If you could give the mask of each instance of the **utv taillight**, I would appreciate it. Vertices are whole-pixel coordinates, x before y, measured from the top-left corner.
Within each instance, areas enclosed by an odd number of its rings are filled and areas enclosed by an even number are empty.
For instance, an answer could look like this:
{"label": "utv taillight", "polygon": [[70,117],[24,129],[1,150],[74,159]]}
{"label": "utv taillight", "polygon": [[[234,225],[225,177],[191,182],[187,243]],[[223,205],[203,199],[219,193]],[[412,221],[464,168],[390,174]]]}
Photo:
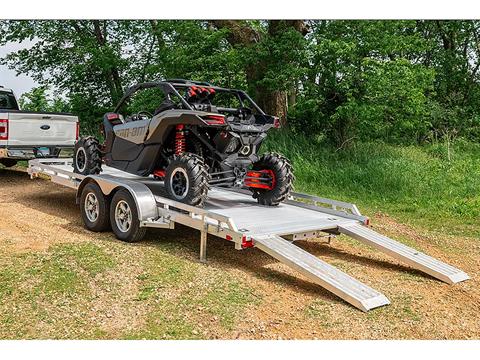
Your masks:
{"label": "utv taillight", "polygon": [[280,120],[278,117],[274,117],[273,119],[273,123],[275,128],[279,128],[281,127]]}
{"label": "utv taillight", "polygon": [[80,124],[78,120],[76,123],[76,140],[79,140],[80,128]]}
{"label": "utv taillight", "polygon": [[207,115],[202,117],[202,119],[209,125],[225,125],[225,116],[221,115]]}
{"label": "utv taillight", "polygon": [[107,119],[110,121],[114,120],[118,120],[119,119],[119,115],[115,113],[110,113],[108,114],[107,115]]}
{"label": "utv taillight", "polygon": [[0,140],[8,140],[8,119],[0,119]]}

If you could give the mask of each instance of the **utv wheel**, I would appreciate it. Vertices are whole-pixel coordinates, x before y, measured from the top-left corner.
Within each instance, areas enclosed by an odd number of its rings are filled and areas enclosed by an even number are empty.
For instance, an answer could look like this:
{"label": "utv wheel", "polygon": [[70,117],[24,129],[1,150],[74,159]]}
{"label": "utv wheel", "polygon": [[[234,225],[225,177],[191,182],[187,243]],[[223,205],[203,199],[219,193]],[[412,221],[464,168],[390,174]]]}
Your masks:
{"label": "utv wheel", "polygon": [[287,199],[293,187],[294,175],[293,177],[292,167],[288,159],[281,155],[276,153],[269,153],[263,155],[258,161],[253,164],[253,170],[270,170],[273,177],[273,187],[271,190],[261,189],[252,189],[253,193],[253,197],[257,199],[258,203],[262,205],[272,206],[276,206]]}
{"label": "utv wheel", "polygon": [[101,167],[102,163],[99,141],[93,137],[85,137],[87,138],[82,138],[76,142],[74,150],[74,154],[73,161],[74,172],[80,174],[85,175],[89,175],[98,174],[102,171]]}
{"label": "utv wheel", "polygon": [[11,167],[16,165],[17,164],[17,160],[8,158],[2,158],[4,159],[0,159],[0,164],[6,167]]}
{"label": "utv wheel", "polygon": [[110,226],[109,211],[109,202],[107,197],[105,197],[98,185],[94,183],[89,183],[82,189],[80,204],[80,209],[83,221],[86,228],[91,231],[98,232],[109,230]]}
{"label": "utv wheel", "polygon": [[168,196],[172,199],[193,206],[203,206],[206,199],[209,187],[208,183],[209,179],[208,169],[201,157],[197,155],[189,153],[184,153],[180,155],[175,155],[166,170],[165,177],[165,185]]}
{"label": "utv wheel", "polygon": [[142,240],[146,232],[146,227],[140,227],[140,224],[137,207],[135,201],[129,191],[125,189],[122,189],[115,193],[110,204],[110,219],[112,230],[118,239],[128,242],[138,242]]}

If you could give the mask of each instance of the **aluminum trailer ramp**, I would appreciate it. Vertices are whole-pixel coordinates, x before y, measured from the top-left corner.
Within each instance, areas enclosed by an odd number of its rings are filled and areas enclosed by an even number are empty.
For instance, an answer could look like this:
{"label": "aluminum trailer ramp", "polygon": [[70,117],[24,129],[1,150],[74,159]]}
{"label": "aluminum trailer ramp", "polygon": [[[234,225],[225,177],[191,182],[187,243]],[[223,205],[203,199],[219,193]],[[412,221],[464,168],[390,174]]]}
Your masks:
{"label": "aluminum trailer ramp", "polygon": [[390,302],[384,295],[362,283],[350,276],[282,238],[277,236],[256,236],[254,240],[256,247],[302,274],[311,281],[321,286],[356,307],[366,312],[374,308],[390,304]]}
{"label": "aluminum trailer ramp", "polygon": [[359,224],[349,224],[347,225],[339,225],[338,230],[342,233],[369,245],[391,256],[396,259],[400,260],[412,267],[428,274],[447,283],[452,284],[467,280],[470,278],[466,273],[456,268],[416,250],[401,243],[393,240],[370,229]]}

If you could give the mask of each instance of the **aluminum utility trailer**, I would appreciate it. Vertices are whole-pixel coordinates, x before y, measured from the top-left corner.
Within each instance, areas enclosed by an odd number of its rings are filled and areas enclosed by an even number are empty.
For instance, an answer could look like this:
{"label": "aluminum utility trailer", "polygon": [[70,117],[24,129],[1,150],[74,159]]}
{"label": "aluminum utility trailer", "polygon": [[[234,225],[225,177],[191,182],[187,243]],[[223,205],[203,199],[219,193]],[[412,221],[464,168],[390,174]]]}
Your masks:
{"label": "aluminum utility trailer", "polygon": [[[297,271],[313,282],[318,284],[363,311],[389,304],[387,297],[293,244],[297,240],[342,234],[352,237],[375,248],[412,267],[450,284],[470,279],[466,273],[403,244],[380,234],[368,228],[368,218],[361,215],[356,206],[348,203],[301,194],[293,193],[290,199],[276,207],[260,206],[249,194],[215,187],[209,191],[209,198],[204,208],[193,207],[163,197],[163,184],[150,177],[139,177],[106,167],[100,175],[83,176],[73,173],[72,159],[36,159],[29,162],[28,172],[33,179],[40,174],[48,175],[51,181],[77,190],[77,203],[86,198],[80,206],[84,220],[87,213],[99,216],[99,206],[95,207],[89,194],[82,194],[87,184],[93,184],[111,209],[112,214],[111,221],[117,223],[116,229],[112,227],[117,237],[122,238],[121,226],[137,226],[141,229],[150,227],[173,229],[176,222],[201,231],[200,260],[206,261],[207,234],[211,234],[233,242],[237,250],[256,247]],[[115,194],[121,190],[129,192],[133,201],[115,202]]]}

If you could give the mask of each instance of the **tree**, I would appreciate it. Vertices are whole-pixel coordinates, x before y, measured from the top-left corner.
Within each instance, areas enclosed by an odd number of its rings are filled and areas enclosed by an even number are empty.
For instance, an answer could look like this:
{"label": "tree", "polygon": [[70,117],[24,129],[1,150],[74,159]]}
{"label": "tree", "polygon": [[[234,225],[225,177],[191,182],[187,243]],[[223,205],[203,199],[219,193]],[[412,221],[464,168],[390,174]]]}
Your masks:
{"label": "tree", "polygon": [[[172,78],[182,78],[206,81],[226,87],[245,88],[266,112],[276,115],[294,131],[321,135],[339,146],[346,146],[355,140],[379,139],[392,142],[425,142],[432,133],[454,133],[474,139],[480,138],[480,21],[364,21],[244,20],[176,21],[145,20],[127,21],[99,20],[63,21],[0,21],[0,45],[31,39],[34,43],[33,47],[12,53],[0,61],[20,73],[28,73],[43,86],[57,90],[68,103],[73,112],[79,115],[84,129],[96,129],[96,123],[104,112],[111,109],[128,85],[140,82]],[[141,98],[141,105],[157,101],[156,96]]]}
{"label": "tree", "polygon": [[278,115],[285,126],[287,115],[289,94],[293,106],[297,83],[300,76],[304,58],[298,55],[305,46],[304,36],[308,33],[308,28],[304,20],[272,20],[261,22],[251,22],[232,20],[212,20],[212,24],[219,29],[228,29],[227,40],[234,47],[240,48],[248,56],[244,56],[244,64],[247,82],[250,89],[253,89],[255,98],[263,109],[268,113]]}
{"label": "tree", "polygon": [[44,86],[34,88],[29,92],[23,94],[19,99],[19,104],[21,109],[26,111],[43,112],[67,112],[71,111],[69,104],[62,98],[57,96],[53,99],[49,93],[48,88]]}
{"label": "tree", "polygon": [[105,109],[110,108],[116,103],[123,93],[124,83],[123,79],[129,71],[130,62],[124,48],[129,45],[128,39],[131,30],[135,30],[131,22],[101,20],[83,20],[79,21],[61,20],[49,20],[47,21],[1,21],[0,26],[0,45],[10,42],[21,42],[27,39],[34,42],[32,47],[9,54],[1,61],[5,64],[21,73],[29,74],[39,83],[54,88],[71,101],[72,109],[79,114],[84,122],[94,121]]}

